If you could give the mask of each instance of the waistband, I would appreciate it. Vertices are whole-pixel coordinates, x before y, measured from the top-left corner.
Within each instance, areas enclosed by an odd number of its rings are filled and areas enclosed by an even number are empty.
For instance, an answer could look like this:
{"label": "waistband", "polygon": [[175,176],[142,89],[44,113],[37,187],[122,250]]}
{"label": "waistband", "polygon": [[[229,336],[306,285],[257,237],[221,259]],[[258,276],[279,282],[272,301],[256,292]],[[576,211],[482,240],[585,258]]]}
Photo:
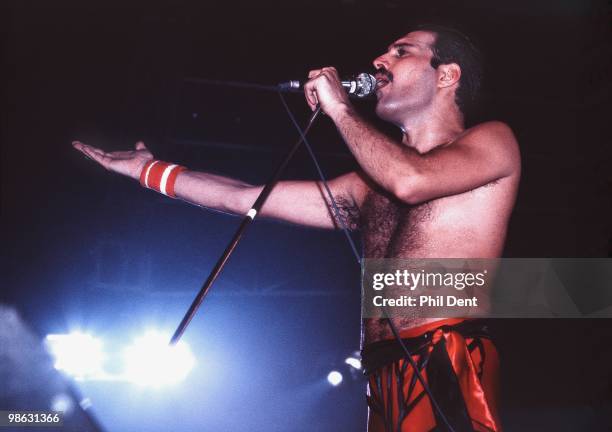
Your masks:
{"label": "waistband", "polygon": [[[456,331],[464,337],[469,338],[481,337],[491,339],[491,335],[488,328],[486,321],[477,319],[449,319],[438,321],[402,331],[400,331],[400,335],[407,349],[413,354],[417,354],[432,343],[433,333],[440,328],[443,331]],[[364,374],[368,375],[376,370],[401,359],[405,356],[405,352],[395,338],[376,342],[366,345],[361,352],[362,364],[364,370]]]}

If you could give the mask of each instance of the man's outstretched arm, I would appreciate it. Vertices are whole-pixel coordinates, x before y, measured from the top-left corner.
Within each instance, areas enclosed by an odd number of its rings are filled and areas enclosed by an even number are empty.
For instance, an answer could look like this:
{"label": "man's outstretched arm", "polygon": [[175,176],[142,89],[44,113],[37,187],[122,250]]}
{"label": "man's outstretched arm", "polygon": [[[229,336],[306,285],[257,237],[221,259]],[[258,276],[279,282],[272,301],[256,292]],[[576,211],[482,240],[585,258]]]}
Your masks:
{"label": "man's outstretched arm", "polygon": [[[320,182],[308,181],[282,181],[276,185],[261,210],[260,215],[301,225],[332,229],[338,226],[331,210],[327,196]],[[174,190],[176,197],[196,205],[244,216],[255,201],[264,186],[254,186],[238,180],[207,173],[187,170],[180,173],[176,179]],[[106,169],[138,180],[145,165],[154,157],[141,141],[136,144],[135,151],[109,152],[75,141],[72,145],[89,158],[97,162]],[[341,203],[346,215],[346,208],[356,206],[364,188],[364,183],[356,173],[350,173],[329,181],[329,186],[336,200]]]}

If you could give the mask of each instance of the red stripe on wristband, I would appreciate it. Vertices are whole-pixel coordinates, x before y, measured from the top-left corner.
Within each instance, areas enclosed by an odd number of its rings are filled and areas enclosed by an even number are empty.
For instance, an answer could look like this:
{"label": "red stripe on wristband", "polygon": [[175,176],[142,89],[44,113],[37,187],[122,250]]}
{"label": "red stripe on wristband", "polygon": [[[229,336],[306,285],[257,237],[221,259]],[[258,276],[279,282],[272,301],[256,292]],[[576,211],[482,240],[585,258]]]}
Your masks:
{"label": "red stripe on wristband", "polygon": [[144,187],[148,187],[146,182],[147,178],[147,175],[152,164],[153,165],[156,161],[154,160],[150,160],[152,161],[147,162],[143,168],[140,175],[140,184]]}
{"label": "red stripe on wristband", "polygon": [[142,186],[155,190],[173,198],[176,198],[174,188],[177,177],[179,173],[186,170],[188,168],[182,166],[154,160],[155,161],[150,161],[144,166],[140,176],[140,182]]}
{"label": "red stripe on wristband", "polygon": [[169,175],[167,180],[166,191],[167,195],[173,198],[175,198],[176,197],[174,188],[177,178],[180,173],[187,170],[187,168],[183,166],[177,166],[172,169],[172,170]]}
{"label": "red stripe on wristband", "polygon": [[165,162],[159,161],[152,165],[149,172],[148,177],[148,187],[157,191],[160,192],[160,188],[161,180],[163,174],[165,170],[170,164]]}

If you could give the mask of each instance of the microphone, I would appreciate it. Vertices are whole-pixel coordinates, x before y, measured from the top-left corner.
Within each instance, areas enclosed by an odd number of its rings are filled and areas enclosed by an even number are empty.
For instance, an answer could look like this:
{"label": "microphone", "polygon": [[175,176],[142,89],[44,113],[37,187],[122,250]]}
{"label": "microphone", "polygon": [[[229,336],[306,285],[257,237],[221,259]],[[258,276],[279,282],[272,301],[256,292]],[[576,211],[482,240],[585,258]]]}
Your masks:
{"label": "microphone", "polygon": [[[342,86],[345,88],[349,95],[353,95],[362,98],[372,95],[376,89],[376,78],[372,75],[368,73],[360,73],[352,79],[347,81],[341,81]],[[277,87],[279,91],[297,91],[302,90],[304,83],[296,80],[279,83]]]}

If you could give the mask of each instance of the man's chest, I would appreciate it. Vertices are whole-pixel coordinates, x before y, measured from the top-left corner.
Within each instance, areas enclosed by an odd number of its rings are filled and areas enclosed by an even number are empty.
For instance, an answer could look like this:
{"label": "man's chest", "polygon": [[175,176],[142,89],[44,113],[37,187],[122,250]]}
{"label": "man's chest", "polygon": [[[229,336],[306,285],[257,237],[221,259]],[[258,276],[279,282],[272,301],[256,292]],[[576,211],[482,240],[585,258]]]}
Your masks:
{"label": "man's chest", "polygon": [[373,190],[368,193],[361,207],[359,223],[366,258],[430,256],[444,256],[451,251],[458,252],[458,248],[468,253],[469,247],[487,248],[489,243],[494,243],[505,231],[508,214],[504,205],[504,200],[500,195],[503,191],[496,182],[459,194],[439,198],[415,205],[410,205],[401,201],[390,195]]}
{"label": "man's chest", "polygon": [[359,224],[362,235],[366,257],[377,258],[390,256],[391,250],[399,246],[398,242],[404,244],[416,242],[421,231],[422,225],[431,219],[434,202],[428,202],[417,205],[406,204],[391,196],[372,191],[367,196],[361,208]]}

